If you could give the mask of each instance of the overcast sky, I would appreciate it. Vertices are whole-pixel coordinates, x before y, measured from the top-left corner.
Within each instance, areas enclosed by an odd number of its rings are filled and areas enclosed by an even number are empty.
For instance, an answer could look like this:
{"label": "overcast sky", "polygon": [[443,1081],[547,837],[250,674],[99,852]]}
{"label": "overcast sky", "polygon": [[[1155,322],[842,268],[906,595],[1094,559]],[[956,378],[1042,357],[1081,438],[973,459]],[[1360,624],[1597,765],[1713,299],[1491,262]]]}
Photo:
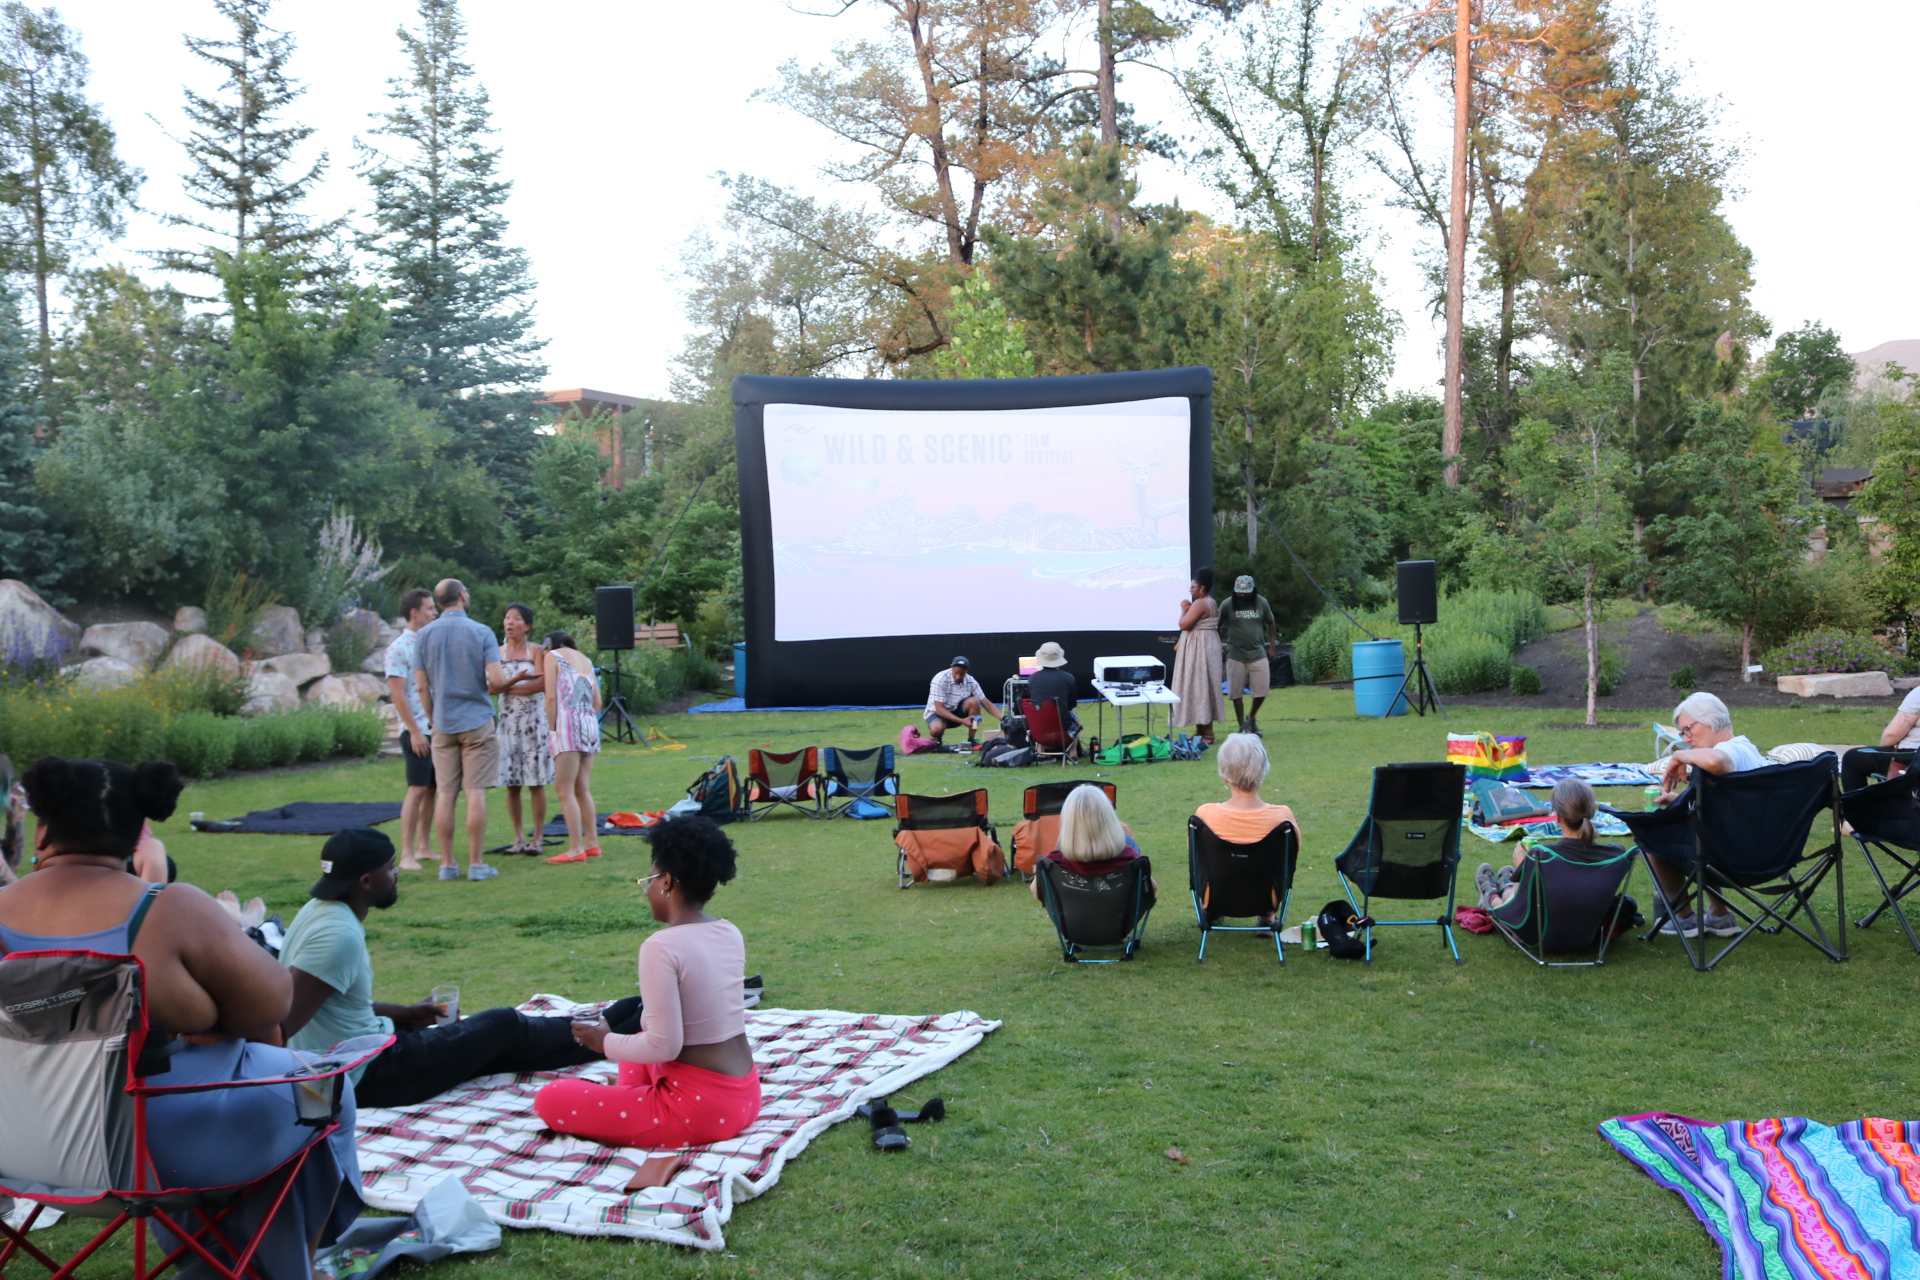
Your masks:
{"label": "overcast sky", "polygon": [[[815,172],[831,143],[819,128],[752,98],[786,58],[823,61],[834,43],[874,31],[863,6],[838,19],[808,16],[775,0],[698,4],[652,0],[546,0],[541,5],[467,0],[471,60],[492,95],[507,176],[513,180],[512,235],[532,255],[539,333],[548,339],[549,387],[588,386],[642,396],[665,396],[684,329],[675,274],[683,242],[722,206],[715,171],[746,172],[824,195],[837,194]],[[1702,92],[1723,97],[1729,128],[1749,149],[1730,220],[1755,257],[1755,304],[1781,330],[1815,317],[1836,328],[1851,351],[1919,334],[1920,259],[1912,243],[1920,176],[1905,149],[1913,124],[1910,58],[1920,43],[1920,6],[1909,0],[1859,0],[1818,14],[1774,0],[1658,0],[1654,7]],[[123,155],[148,173],[143,214],[105,257],[132,258],[173,238],[154,215],[189,209],[180,192],[180,85],[213,88],[211,69],[184,50],[181,33],[218,34],[221,25],[205,0],[72,0],[59,6],[94,63],[93,90],[121,132]],[[300,39],[291,70],[311,87],[299,113],[332,156],[333,174],[314,204],[323,214],[368,207],[365,185],[352,173],[353,141],[384,101],[385,80],[402,69],[394,28],[413,8],[391,0],[280,0],[273,19]],[[1383,214],[1373,224],[1375,263],[1405,326],[1393,381],[1401,387],[1432,386],[1439,375],[1438,342],[1413,264],[1418,230]],[[1150,117],[1173,109],[1151,72],[1135,71],[1122,90]],[[1206,193],[1153,169],[1147,196],[1207,206]]]}

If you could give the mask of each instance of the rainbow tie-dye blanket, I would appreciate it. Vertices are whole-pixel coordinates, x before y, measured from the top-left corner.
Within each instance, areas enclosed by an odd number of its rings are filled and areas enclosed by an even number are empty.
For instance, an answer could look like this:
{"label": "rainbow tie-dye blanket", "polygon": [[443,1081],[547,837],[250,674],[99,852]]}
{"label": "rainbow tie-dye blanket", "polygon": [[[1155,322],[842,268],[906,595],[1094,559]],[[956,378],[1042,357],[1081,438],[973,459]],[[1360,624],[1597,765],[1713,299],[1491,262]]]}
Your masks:
{"label": "rainbow tie-dye blanket", "polygon": [[1723,1249],[1725,1280],[1920,1280],[1920,1123],[1868,1118],[1830,1127],[1802,1117],[1708,1124],[1664,1112],[1610,1119],[1598,1127],[1603,1136],[1658,1183],[1678,1193]]}

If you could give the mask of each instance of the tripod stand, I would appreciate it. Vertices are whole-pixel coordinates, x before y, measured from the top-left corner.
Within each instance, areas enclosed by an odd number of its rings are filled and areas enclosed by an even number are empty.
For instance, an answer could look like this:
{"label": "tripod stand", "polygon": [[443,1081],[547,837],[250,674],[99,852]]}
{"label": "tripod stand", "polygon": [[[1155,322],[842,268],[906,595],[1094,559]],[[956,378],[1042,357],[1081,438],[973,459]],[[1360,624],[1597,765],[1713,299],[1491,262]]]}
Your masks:
{"label": "tripod stand", "polygon": [[1396,698],[1405,698],[1409,706],[1419,715],[1424,716],[1429,708],[1436,709],[1446,718],[1447,714],[1424,660],[1422,625],[1415,622],[1416,640],[1416,654],[1414,662],[1407,674]]}
{"label": "tripod stand", "polygon": [[638,741],[637,729],[628,712],[626,699],[621,685],[620,650],[614,650],[611,686],[611,691],[599,716],[604,740],[627,743],[634,743]]}

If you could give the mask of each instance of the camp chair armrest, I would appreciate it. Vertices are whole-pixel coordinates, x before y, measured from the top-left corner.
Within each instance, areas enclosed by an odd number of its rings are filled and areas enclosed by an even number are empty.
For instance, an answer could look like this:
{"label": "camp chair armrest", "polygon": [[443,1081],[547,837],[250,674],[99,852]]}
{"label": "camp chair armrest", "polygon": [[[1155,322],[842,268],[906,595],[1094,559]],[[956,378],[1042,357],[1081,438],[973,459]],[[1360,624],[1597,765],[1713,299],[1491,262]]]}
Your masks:
{"label": "camp chair armrest", "polygon": [[307,1069],[272,1076],[241,1080],[222,1080],[190,1085],[170,1086],[141,1083],[130,1087],[129,1091],[137,1096],[150,1097],[205,1092],[226,1089],[314,1082],[345,1074],[363,1065],[395,1043],[395,1035],[361,1036],[344,1042],[323,1053],[306,1053],[296,1050],[290,1051],[305,1060]]}

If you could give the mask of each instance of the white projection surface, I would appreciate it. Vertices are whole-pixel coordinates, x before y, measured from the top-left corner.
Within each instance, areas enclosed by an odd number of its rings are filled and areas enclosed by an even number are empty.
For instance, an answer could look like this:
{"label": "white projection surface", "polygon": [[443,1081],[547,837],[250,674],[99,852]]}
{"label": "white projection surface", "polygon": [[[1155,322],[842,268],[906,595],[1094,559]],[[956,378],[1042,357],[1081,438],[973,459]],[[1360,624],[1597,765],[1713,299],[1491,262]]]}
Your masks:
{"label": "white projection surface", "polygon": [[876,636],[1108,630],[1170,630],[1189,577],[1189,400],[1171,397],[1112,404],[1027,410],[905,411],[767,404],[763,413],[774,563],[775,640],[798,641]]}

